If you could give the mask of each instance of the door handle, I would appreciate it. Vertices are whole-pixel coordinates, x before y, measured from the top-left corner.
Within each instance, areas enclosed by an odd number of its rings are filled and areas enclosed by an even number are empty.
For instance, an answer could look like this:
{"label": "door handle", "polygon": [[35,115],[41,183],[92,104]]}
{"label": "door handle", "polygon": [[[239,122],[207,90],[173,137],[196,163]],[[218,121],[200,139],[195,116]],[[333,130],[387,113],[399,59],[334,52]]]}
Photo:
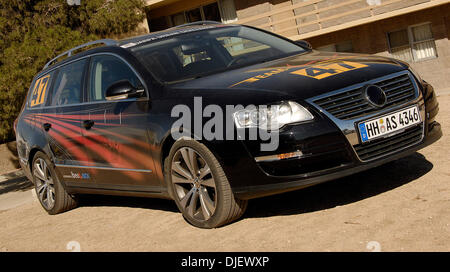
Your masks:
{"label": "door handle", "polygon": [[49,123],[44,123],[42,126],[45,131],[49,131],[49,129],[50,129],[52,125]]}
{"label": "door handle", "polygon": [[95,122],[92,120],[84,120],[83,123],[83,125],[86,130],[89,130],[93,125],[94,127]]}

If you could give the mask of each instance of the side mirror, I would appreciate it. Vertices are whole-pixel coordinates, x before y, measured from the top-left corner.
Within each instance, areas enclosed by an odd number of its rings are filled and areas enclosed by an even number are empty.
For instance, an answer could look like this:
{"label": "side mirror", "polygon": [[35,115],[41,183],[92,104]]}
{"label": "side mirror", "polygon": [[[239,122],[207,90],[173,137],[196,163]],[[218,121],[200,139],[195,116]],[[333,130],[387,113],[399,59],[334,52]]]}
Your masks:
{"label": "side mirror", "polygon": [[142,88],[142,90],[138,90],[127,80],[121,80],[114,83],[107,88],[105,98],[106,96],[106,100],[112,101],[113,100],[119,100],[137,97],[141,96],[144,91]]}
{"label": "side mirror", "polygon": [[302,47],[307,49],[311,50],[313,49],[311,44],[305,40],[300,40],[295,42],[297,43],[297,44]]}

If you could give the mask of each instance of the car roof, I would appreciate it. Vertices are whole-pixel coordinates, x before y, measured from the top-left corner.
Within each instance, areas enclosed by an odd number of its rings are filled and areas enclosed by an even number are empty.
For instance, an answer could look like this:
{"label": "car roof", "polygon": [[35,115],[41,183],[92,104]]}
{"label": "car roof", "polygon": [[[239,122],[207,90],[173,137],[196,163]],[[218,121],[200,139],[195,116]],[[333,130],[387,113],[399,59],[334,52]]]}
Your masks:
{"label": "car roof", "polygon": [[122,40],[118,42],[118,46],[125,48],[132,47],[141,44],[157,40],[175,36],[187,33],[210,29],[224,27],[237,26],[232,24],[225,24],[217,22],[211,21],[200,21],[198,22],[190,23],[174,27],[164,30],[144,35]]}

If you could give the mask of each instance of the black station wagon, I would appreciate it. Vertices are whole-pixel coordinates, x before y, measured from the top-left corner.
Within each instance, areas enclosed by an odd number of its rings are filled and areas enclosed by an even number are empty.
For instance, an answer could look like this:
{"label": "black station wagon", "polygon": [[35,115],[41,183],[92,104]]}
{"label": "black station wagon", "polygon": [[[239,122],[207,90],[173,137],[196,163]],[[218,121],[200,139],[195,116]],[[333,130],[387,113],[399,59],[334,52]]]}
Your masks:
{"label": "black station wagon", "polygon": [[[15,124],[20,163],[28,178],[33,181],[40,203],[49,214],[57,214],[75,208],[78,194],[103,194],[166,198],[174,200],[186,220],[197,227],[214,228],[236,220],[244,213],[249,199],[299,189],[366,170],[408,155],[438,140],[442,134],[440,124],[435,121],[439,106],[433,88],[419,77],[406,63],[393,59],[370,55],[317,52],[305,41],[295,42],[274,34],[248,26],[223,24],[211,22],[198,22],[122,41],[102,40],[89,43],[70,50],[51,60],[33,80],[22,110]],[[191,116],[182,110],[192,111]]]}

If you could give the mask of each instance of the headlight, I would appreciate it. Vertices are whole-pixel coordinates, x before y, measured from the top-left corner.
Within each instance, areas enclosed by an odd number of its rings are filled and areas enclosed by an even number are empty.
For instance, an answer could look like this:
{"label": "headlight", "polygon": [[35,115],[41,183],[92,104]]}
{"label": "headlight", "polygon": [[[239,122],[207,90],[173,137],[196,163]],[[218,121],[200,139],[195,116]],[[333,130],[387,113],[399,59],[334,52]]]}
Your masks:
{"label": "headlight", "polygon": [[278,129],[287,124],[308,121],[314,119],[313,115],[304,107],[295,102],[289,101],[274,105],[255,107],[250,109],[246,109],[235,112],[234,117],[235,123],[238,128],[247,128],[258,127],[263,129],[274,130]]}

